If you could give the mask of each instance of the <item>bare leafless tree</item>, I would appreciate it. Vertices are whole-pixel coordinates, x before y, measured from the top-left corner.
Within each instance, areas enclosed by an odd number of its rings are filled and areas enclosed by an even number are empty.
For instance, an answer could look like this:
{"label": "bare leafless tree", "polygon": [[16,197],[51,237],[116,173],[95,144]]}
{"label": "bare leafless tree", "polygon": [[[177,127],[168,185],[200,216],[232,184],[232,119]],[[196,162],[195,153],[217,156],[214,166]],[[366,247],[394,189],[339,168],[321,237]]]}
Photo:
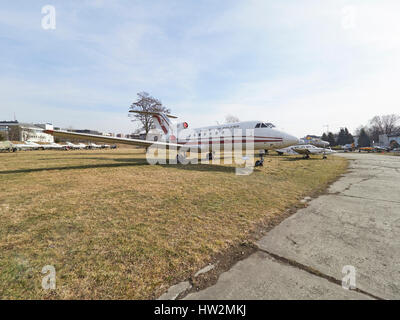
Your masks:
{"label": "bare leafless tree", "polygon": [[392,114],[388,115],[376,116],[369,121],[368,130],[372,140],[377,141],[379,140],[379,135],[384,134],[389,134],[394,133],[400,131],[400,128],[398,124],[400,120],[400,115],[396,114]]}
{"label": "bare leafless tree", "polygon": [[231,115],[227,115],[225,118],[225,123],[235,123],[240,121],[238,117]]}
{"label": "bare leafless tree", "polygon": [[[163,106],[161,101],[153,97],[147,92],[141,92],[137,94],[138,96],[137,101],[133,102],[130,107],[130,110],[142,111],[151,112],[157,112],[170,113],[169,109]],[[153,119],[151,115],[133,113],[132,115],[133,121],[138,121],[142,124],[142,129],[146,131],[146,136],[153,126]]]}
{"label": "bare leafless tree", "polygon": [[21,136],[21,128],[18,126],[14,126],[14,125],[9,127],[8,135],[8,139],[11,141],[20,141],[22,137]]}

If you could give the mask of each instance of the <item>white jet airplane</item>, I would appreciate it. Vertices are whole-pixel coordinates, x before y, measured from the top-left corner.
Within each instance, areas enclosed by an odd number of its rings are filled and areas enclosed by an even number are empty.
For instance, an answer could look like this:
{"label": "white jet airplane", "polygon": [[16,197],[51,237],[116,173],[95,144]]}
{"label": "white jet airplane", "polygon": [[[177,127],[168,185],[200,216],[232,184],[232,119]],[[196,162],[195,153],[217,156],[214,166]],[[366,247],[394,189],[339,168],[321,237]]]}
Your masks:
{"label": "white jet airplane", "polygon": [[31,142],[27,142],[31,147],[32,145],[35,150],[53,150],[57,149],[59,150],[64,149],[64,147],[60,145],[53,142],[54,143],[46,144],[38,144]]}
{"label": "white jet airplane", "polygon": [[46,148],[44,149],[59,150],[65,149],[67,148],[63,145],[58,144],[53,142],[53,143],[46,145],[42,145]]}
{"label": "white jet airplane", "polygon": [[40,145],[30,141],[26,141],[25,143],[19,144],[13,144],[14,147],[18,149],[16,150],[38,150],[42,148],[42,145]]}
{"label": "white jet airplane", "polygon": [[29,144],[21,143],[23,144],[13,144],[13,147],[17,149],[18,150],[33,150],[34,148],[35,147]]}
{"label": "white jet airplane", "polygon": [[83,148],[81,145],[70,143],[72,142],[66,142],[67,146],[71,149],[76,150],[84,149]]}
{"label": "white jet airplane", "polygon": [[9,141],[0,141],[0,152],[8,151],[9,152],[13,152],[17,151],[17,148]]}
{"label": "white jet airplane", "polygon": [[282,155],[283,153],[292,154],[299,154],[304,155],[304,159],[309,159],[310,155],[315,154],[323,154],[323,158],[326,159],[326,155],[328,154],[337,153],[334,150],[325,148],[320,148],[313,145],[296,145],[294,146],[290,146],[286,148],[281,149],[277,149],[278,154]]}
{"label": "white jet airplane", "polygon": [[[141,146],[146,148],[150,147],[172,149],[176,149],[179,153],[177,156],[178,164],[183,157],[184,159],[187,150],[195,150],[201,152],[207,152],[208,159],[212,160],[214,155],[213,150],[219,150],[234,144],[240,146],[244,151],[249,144],[249,139],[254,145],[254,150],[258,150],[262,151],[266,150],[282,148],[297,144],[299,139],[287,133],[277,130],[273,124],[260,121],[250,121],[218,125],[189,130],[187,122],[180,123],[174,126],[170,120],[178,117],[162,113],[135,111],[131,110],[130,112],[151,115],[156,126],[163,134],[160,141],[156,135],[153,141],[147,140],[113,137],[70,132],[66,131],[45,130],[44,132],[62,138],[74,138],[108,143],[113,144],[124,144]],[[263,165],[261,160],[258,164]],[[240,135],[236,134],[241,131]]]}
{"label": "white jet airplane", "polygon": [[40,150],[40,149],[44,150],[44,149],[43,145],[41,145],[31,141],[26,141],[26,144],[28,144],[32,146],[34,150]]}
{"label": "white jet airplane", "polygon": [[98,145],[94,143],[89,143],[88,145],[89,149],[100,149],[103,147],[100,145]]}
{"label": "white jet airplane", "polygon": [[330,143],[314,136],[306,136],[305,138],[301,139],[300,140],[299,144],[302,145],[313,145],[317,147],[325,148],[329,147]]}

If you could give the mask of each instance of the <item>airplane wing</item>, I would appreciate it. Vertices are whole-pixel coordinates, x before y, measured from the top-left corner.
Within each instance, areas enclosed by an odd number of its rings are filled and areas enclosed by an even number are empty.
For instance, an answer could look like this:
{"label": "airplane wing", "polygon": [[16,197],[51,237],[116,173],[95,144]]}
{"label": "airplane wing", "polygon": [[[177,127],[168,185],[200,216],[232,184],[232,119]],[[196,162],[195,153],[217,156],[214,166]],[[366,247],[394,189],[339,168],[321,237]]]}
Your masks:
{"label": "airplane wing", "polygon": [[[121,138],[80,133],[58,130],[45,130],[42,132],[52,135],[56,137],[64,138],[68,138],[92,141],[101,142],[105,142],[113,144],[121,144],[134,145],[144,147],[148,147],[152,146],[160,148],[173,149],[179,149],[184,148],[190,149],[194,147],[192,146],[187,146],[180,144],[156,141],[143,140],[139,139]],[[195,145],[194,148],[199,149]]]}
{"label": "airplane wing", "polygon": [[288,147],[286,148],[274,150],[278,152],[278,153],[282,153],[282,154],[284,153],[292,155],[294,155],[299,154],[295,151],[294,151],[292,147]]}
{"label": "airplane wing", "polygon": [[308,150],[309,149],[304,148],[293,148],[292,150],[299,154],[303,154],[308,155],[312,153]]}

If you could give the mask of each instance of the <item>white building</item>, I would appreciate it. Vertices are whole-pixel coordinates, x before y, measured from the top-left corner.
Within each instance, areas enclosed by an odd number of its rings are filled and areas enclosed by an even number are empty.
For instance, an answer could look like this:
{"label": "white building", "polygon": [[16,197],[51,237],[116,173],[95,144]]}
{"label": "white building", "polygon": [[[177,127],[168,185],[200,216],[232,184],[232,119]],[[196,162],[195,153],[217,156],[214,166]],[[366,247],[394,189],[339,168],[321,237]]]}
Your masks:
{"label": "white building", "polygon": [[38,124],[20,123],[17,121],[4,121],[0,123],[0,130],[6,139],[18,141],[28,141],[37,142],[50,143],[54,142],[54,137],[50,135],[43,132],[44,129],[52,130],[53,126],[50,124]]}
{"label": "white building", "polygon": [[34,124],[36,125],[28,124],[20,124],[21,132],[21,141],[29,141],[36,142],[49,143],[53,143],[55,138],[51,135],[47,134],[43,132],[44,129],[48,130],[52,130],[54,129],[52,125],[50,124]]}
{"label": "white building", "polygon": [[399,145],[400,143],[400,133],[396,133],[398,134],[385,134],[379,135],[379,145],[384,147],[388,147],[392,141],[396,141]]}

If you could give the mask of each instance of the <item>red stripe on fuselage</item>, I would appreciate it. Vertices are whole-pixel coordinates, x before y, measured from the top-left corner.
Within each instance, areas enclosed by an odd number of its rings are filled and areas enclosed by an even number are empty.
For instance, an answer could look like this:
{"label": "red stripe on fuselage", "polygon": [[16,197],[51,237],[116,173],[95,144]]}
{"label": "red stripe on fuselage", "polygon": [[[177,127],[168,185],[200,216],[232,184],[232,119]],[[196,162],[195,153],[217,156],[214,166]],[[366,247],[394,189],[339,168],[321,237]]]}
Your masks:
{"label": "red stripe on fuselage", "polygon": [[188,140],[182,141],[182,140],[178,142],[179,144],[188,145],[210,144],[218,144],[233,143],[248,143],[255,142],[253,143],[266,142],[282,142],[283,140],[282,138],[268,139],[248,139],[236,140],[232,140],[227,138],[225,139],[221,139],[220,137],[220,140],[205,139],[195,140]]}

